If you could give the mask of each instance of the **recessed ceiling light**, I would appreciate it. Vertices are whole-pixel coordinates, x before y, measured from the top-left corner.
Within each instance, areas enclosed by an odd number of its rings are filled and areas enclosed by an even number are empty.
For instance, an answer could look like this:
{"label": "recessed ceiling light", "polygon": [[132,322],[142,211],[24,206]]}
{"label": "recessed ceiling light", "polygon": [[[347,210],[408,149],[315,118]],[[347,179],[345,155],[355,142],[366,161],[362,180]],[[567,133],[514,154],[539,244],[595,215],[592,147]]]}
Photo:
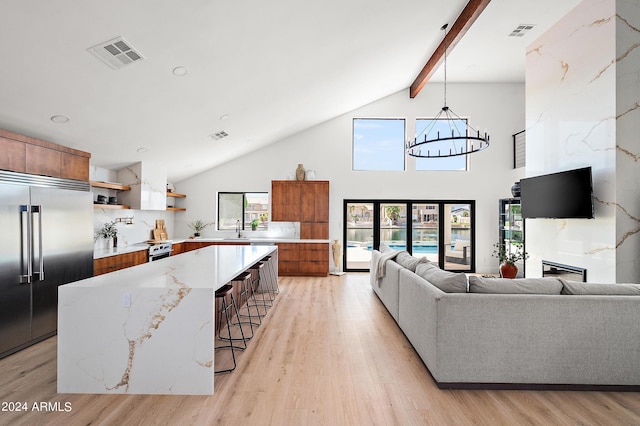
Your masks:
{"label": "recessed ceiling light", "polygon": [[230,115],[228,114],[225,114],[221,115],[219,119],[222,121],[228,120],[230,117]]}
{"label": "recessed ceiling light", "polygon": [[59,123],[66,123],[70,120],[69,117],[62,115],[55,115],[50,118],[50,119],[52,122]]}
{"label": "recessed ceiling light", "polygon": [[187,73],[188,72],[186,68],[182,66],[178,66],[173,69],[173,74],[176,76],[185,76]]}
{"label": "recessed ceiling light", "polygon": [[137,149],[137,152],[140,153],[144,153],[149,151],[149,149],[145,147],[141,147]]}

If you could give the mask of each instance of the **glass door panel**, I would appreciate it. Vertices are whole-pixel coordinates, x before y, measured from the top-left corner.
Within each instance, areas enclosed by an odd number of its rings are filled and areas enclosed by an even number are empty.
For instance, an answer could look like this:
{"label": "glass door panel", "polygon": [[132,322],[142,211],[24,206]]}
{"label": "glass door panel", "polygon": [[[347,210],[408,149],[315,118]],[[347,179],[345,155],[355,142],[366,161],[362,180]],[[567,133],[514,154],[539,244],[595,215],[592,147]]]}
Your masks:
{"label": "glass door panel", "polygon": [[444,268],[448,270],[471,270],[472,237],[471,239],[472,231],[471,227],[472,221],[472,209],[470,204],[444,204],[444,214],[442,218],[444,231],[445,264]]}
{"label": "glass door panel", "polygon": [[374,207],[373,203],[347,203],[346,208],[346,237],[345,266],[347,270],[356,270],[369,269],[370,265],[374,234]]}
{"label": "glass door panel", "polygon": [[379,224],[380,234],[380,244],[384,244],[396,250],[407,250],[407,205],[404,203],[380,203],[380,220]]}
{"label": "glass door panel", "polygon": [[412,226],[412,254],[417,257],[427,257],[428,260],[435,263],[439,263],[439,252],[438,248],[439,232],[439,204],[413,204],[411,220]]}

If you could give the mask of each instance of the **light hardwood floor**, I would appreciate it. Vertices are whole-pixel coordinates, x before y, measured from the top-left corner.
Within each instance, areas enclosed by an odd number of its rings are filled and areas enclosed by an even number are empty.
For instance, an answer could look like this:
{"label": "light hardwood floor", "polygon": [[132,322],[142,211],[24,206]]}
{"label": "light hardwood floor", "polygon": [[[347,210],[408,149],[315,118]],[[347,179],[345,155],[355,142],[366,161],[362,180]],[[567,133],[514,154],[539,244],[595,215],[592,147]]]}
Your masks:
{"label": "light hardwood floor", "polygon": [[[640,393],[537,391],[450,391],[438,389],[418,356],[369,286],[368,274],[350,274],[340,277],[316,278],[280,278],[281,293],[247,350],[238,357],[239,367],[234,373],[215,376],[215,394],[211,396],[148,396],[56,394],[56,338],[50,339],[0,361],[0,402],[28,402],[28,412],[0,412],[0,425],[125,425],[148,424],[189,425],[299,425],[314,424],[337,425],[446,425],[450,424],[513,425],[531,424],[542,425],[607,425],[640,424]],[[33,411],[33,402],[70,404],[71,411],[41,412]],[[216,361],[224,361],[223,351],[217,351]]]}

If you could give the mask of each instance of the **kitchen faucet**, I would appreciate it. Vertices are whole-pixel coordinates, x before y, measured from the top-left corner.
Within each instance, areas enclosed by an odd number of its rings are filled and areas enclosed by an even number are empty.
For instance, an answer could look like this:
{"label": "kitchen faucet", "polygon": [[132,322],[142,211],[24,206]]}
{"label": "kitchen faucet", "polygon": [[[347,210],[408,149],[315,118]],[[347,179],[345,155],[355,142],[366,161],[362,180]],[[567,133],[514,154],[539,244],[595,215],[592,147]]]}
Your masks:
{"label": "kitchen faucet", "polygon": [[241,227],[239,218],[236,222],[236,229],[237,237],[240,238],[241,238]]}

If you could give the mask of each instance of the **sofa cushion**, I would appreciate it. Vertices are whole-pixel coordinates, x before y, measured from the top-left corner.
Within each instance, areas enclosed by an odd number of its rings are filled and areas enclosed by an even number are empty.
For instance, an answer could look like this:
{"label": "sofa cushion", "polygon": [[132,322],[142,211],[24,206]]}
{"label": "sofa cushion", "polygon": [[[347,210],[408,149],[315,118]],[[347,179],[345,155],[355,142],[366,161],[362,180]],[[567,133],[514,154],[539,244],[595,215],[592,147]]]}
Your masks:
{"label": "sofa cushion", "polygon": [[405,268],[415,273],[417,264],[429,262],[425,257],[421,258],[417,258],[411,255],[407,251],[399,252],[395,258],[396,262]]}
{"label": "sofa cushion", "polygon": [[560,279],[563,285],[562,294],[571,295],[629,295],[640,296],[640,284],[625,284],[605,283],[601,284],[572,281]]}
{"label": "sofa cushion", "polygon": [[472,275],[469,279],[469,293],[476,293],[505,294],[560,294],[563,287],[562,283],[558,279],[552,278],[531,278],[517,279],[495,278],[486,278]]}
{"label": "sofa cushion", "polygon": [[420,263],[416,268],[415,273],[436,287],[445,292],[450,293],[467,293],[467,276],[463,273],[456,273],[445,271],[441,269],[433,263]]}

